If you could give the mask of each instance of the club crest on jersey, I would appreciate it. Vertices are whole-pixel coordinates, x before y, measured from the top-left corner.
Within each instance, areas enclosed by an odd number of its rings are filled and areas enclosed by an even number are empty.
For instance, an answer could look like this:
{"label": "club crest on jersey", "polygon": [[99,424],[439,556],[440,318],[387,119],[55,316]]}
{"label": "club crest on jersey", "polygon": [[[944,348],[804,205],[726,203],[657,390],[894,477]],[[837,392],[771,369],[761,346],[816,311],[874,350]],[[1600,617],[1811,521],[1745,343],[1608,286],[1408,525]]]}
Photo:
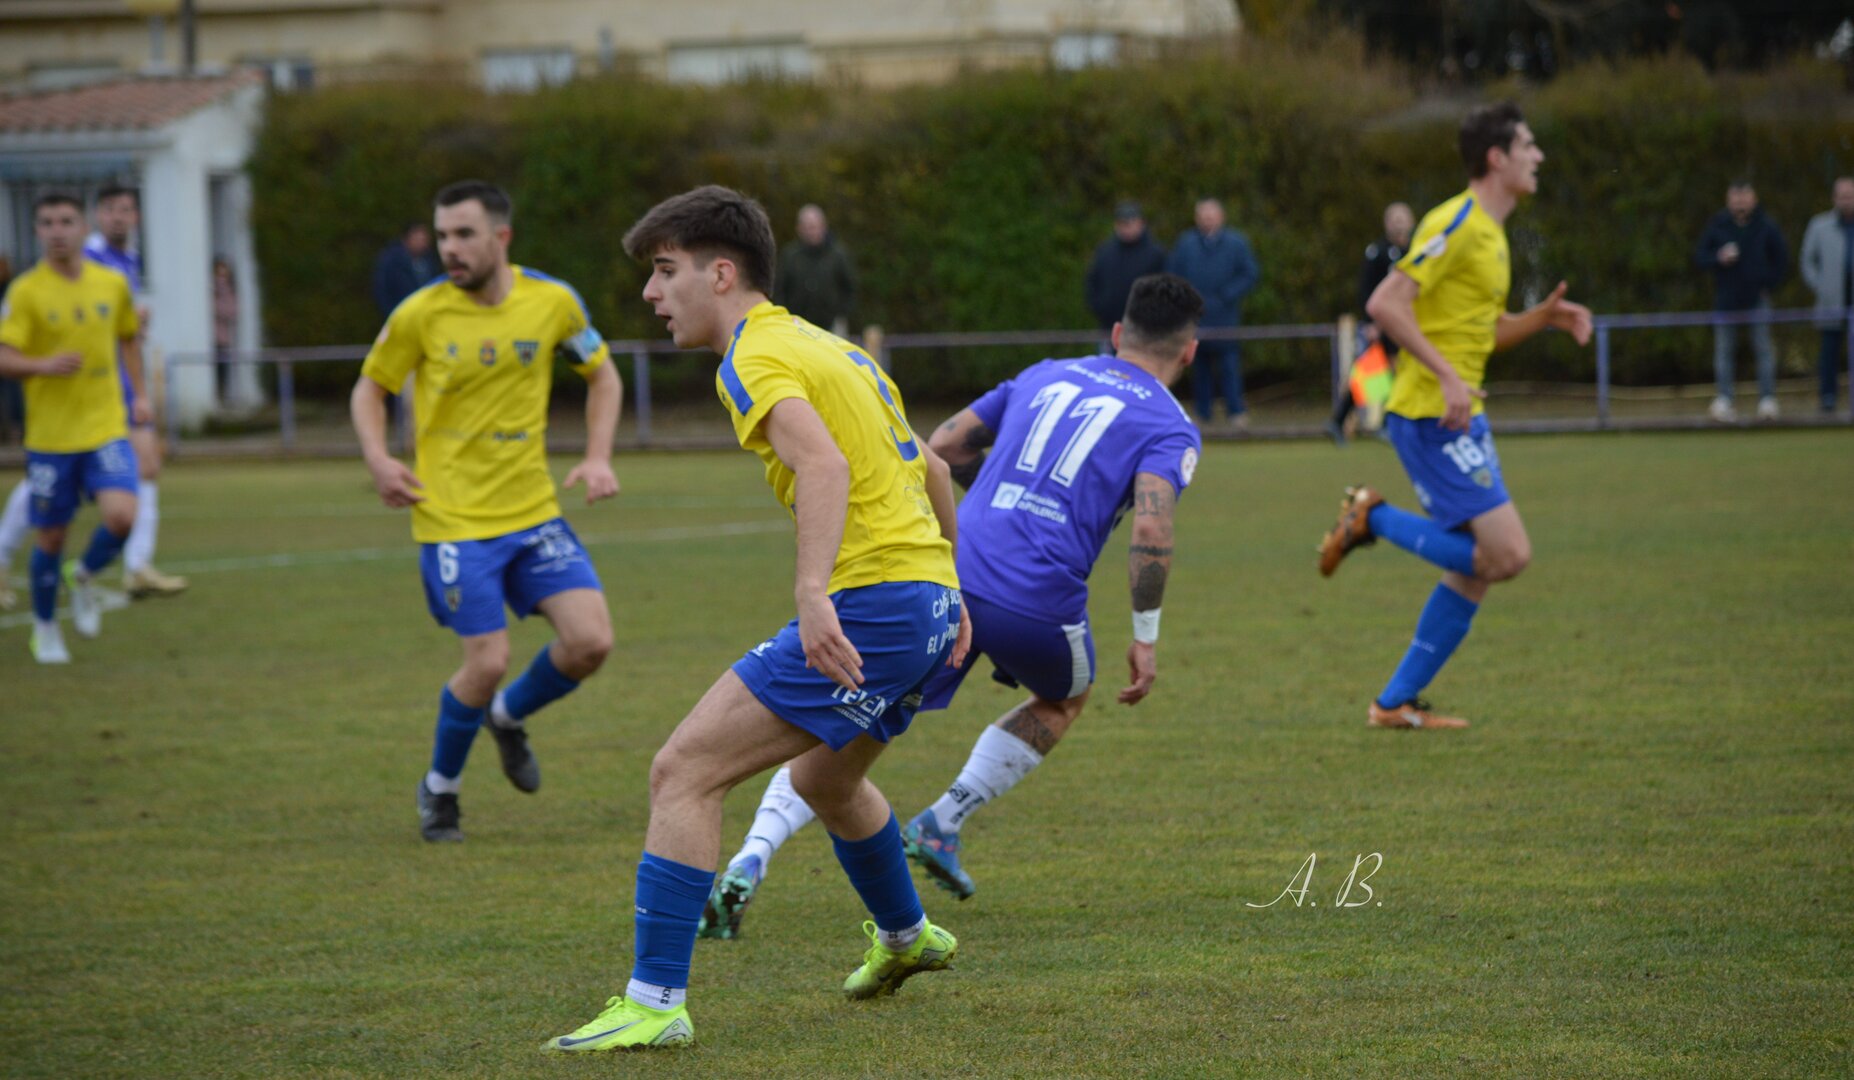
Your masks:
{"label": "club crest on jersey", "polygon": [[1198,463],[1198,452],[1193,448],[1187,448],[1181,458],[1180,467],[1181,475],[1186,485],[1192,484],[1194,473]]}
{"label": "club crest on jersey", "polygon": [[458,358],[460,351],[458,344],[455,341],[447,343],[446,352],[447,359],[454,361]]}
{"label": "club crest on jersey", "polygon": [[493,366],[497,358],[497,346],[494,339],[483,339],[479,349],[479,361],[484,366]]}
{"label": "club crest on jersey", "polygon": [[1493,477],[1490,469],[1484,467],[1475,470],[1471,475],[1473,482],[1482,487],[1487,489],[1491,489],[1493,482]]}
{"label": "club crest on jersey", "polygon": [[95,309],[100,320],[107,321],[109,317],[110,305],[105,302],[100,302],[95,304]]}
{"label": "club crest on jersey", "polygon": [[538,352],[539,342],[534,340],[515,340],[513,345],[517,353],[520,364],[525,368],[530,366]]}
{"label": "club crest on jersey", "polygon": [[461,598],[461,590],[460,586],[453,585],[446,587],[444,595],[445,602],[449,610],[454,613],[459,609]]}

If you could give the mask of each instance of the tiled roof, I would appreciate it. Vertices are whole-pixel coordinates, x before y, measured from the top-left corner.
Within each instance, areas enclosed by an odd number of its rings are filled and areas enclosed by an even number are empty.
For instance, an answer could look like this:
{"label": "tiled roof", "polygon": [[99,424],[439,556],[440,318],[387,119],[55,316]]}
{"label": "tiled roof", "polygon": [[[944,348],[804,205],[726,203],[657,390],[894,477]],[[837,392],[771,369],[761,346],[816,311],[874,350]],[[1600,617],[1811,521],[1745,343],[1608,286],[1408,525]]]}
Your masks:
{"label": "tiled roof", "polygon": [[212,103],[242,87],[263,81],[263,75],[255,71],[241,71],[229,74],[210,76],[132,78],[68,89],[0,98],[0,133],[108,131],[146,130],[159,127]]}

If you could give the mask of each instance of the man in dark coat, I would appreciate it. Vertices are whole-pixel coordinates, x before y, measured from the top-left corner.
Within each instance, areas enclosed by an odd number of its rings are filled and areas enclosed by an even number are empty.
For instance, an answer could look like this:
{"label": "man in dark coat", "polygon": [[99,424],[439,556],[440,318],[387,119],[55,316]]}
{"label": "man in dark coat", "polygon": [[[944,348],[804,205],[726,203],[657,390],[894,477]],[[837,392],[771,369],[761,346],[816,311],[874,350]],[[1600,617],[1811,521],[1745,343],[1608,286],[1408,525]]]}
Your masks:
{"label": "man in dark coat", "polygon": [[376,261],[372,284],[373,299],[383,319],[389,316],[405,298],[439,277],[441,266],[432,245],[430,227],[421,222],[408,224],[399,238],[382,250]]}
{"label": "man in dark coat", "polygon": [[1099,244],[1087,272],[1085,289],[1088,307],[1105,335],[1122,317],[1134,281],[1141,277],[1164,271],[1167,251],[1152,238],[1139,203],[1124,200],[1116,206],[1112,236]]}
{"label": "man in dark coat", "polygon": [[[1727,207],[1713,216],[1695,249],[1694,260],[1699,267],[1712,273],[1715,284],[1715,312],[1723,313],[1767,311],[1771,308],[1770,293],[1782,282],[1787,270],[1789,252],[1780,230],[1758,206],[1756,193],[1749,180],[1732,182],[1727,193]],[[1710,408],[1713,419],[1723,423],[1735,421],[1734,394],[1734,366],[1736,342],[1743,324],[1715,324],[1715,362],[1716,396]],[[1758,419],[1775,419],[1779,413],[1774,384],[1776,361],[1769,322],[1750,324],[1751,336],[1756,359],[1760,399],[1757,408]]]}
{"label": "man in dark coat", "polygon": [[841,335],[847,334],[856,299],[856,276],[849,255],[830,232],[824,212],[815,204],[807,204],[798,213],[796,226],[797,238],[781,250],[774,282],[774,301],[815,325]]}
{"label": "man in dark coat", "polygon": [[[1202,198],[1195,206],[1195,227],[1180,235],[1168,258],[1167,270],[1185,278],[1201,293],[1206,305],[1200,328],[1231,328],[1240,325],[1243,302],[1259,282],[1261,272],[1245,235],[1226,226],[1223,204],[1215,198]],[[1202,422],[1210,422],[1219,383],[1226,405],[1230,429],[1242,432],[1247,426],[1241,375],[1239,341],[1201,341],[1194,370],[1195,409]]]}

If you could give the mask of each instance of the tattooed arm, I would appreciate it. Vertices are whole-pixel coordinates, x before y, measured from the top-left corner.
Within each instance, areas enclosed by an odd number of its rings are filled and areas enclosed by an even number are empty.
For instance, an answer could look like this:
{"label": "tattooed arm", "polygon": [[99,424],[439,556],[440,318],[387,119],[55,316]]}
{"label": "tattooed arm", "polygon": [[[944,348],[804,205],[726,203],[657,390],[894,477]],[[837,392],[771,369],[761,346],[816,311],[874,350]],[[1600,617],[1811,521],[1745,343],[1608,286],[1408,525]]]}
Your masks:
{"label": "tattooed arm", "polygon": [[950,468],[952,478],[963,488],[969,488],[976,478],[988,449],[994,443],[996,436],[971,409],[964,409],[940,426],[929,440],[929,447],[944,460]]}
{"label": "tattooed arm", "polygon": [[[1129,582],[1137,634],[1127,653],[1132,681],[1117,697],[1122,704],[1135,704],[1150,694],[1156,675],[1155,647],[1158,615],[1169,573],[1173,551],[1173,522],[1176,494],[1170,483],[1153,473],[1140,473],[1135,477],[1134,516],[1129,553]],[[1142,616],[1151,622],[1151,640],[1141,641],[1138,629]]]}

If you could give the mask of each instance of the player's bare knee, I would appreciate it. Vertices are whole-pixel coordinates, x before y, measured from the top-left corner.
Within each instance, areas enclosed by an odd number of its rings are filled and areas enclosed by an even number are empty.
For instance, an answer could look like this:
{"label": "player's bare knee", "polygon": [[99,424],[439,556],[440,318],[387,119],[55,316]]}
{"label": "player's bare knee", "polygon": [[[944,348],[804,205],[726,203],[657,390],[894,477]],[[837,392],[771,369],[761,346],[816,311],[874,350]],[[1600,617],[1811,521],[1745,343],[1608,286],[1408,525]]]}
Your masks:
{"label": "player's bare knee", "polygon": [[575,679],[584,679],[598,670],[607,658],[613,646],[612,633],[608,627],[561,637],[560,643],[566,655],[563,670]]}
{"label": "player's bare knee", "polygon": [[136,510],[136,504],[132,501],[125,507],[118,503],[101,513],[101,523],[113,535],[120,539],[126,537],[133,527]]}

